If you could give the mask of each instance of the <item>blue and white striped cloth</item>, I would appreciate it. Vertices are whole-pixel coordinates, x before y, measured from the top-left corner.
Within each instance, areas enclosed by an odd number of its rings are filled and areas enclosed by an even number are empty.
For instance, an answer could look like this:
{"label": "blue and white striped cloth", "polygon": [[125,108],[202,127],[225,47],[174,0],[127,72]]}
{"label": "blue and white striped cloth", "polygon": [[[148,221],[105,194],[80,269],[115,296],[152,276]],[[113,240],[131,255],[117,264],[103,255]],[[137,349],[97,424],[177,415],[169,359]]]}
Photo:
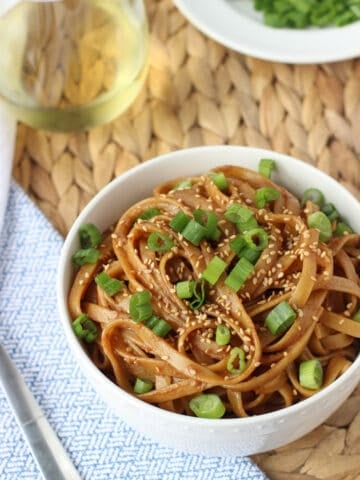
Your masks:
{"label": "blue and white striped cloth", "polygon": [[[80,371],[66,343],[57,312],[55,287],[57,267],[62,240],[37,208],[14,182],[11,187],[8,205],[0,241],[0,339],[21,372],[25,380],[69,454],[84,480],[236,480],[266,480],[264,475],[248,458],[234,457],[228,458],[195,456],[181,453],[162,447],[132,430],[106,407]],[[39,480],[40,475],[3,394],[0,389],[0,480]]]}

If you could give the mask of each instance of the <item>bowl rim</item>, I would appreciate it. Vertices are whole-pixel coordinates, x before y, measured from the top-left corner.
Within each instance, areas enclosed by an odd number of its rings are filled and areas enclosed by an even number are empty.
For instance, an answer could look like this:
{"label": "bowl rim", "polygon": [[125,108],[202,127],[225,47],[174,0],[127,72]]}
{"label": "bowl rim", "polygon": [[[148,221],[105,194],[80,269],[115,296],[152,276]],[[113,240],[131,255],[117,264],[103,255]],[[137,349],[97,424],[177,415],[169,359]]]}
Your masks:
{"label": "bowl rim", "polygon": [[[123,398],[135,407],[143,409],[144,412],[161,417],[165,420],[178,422],[189,426],[219,428],[250,426],[258,424],[271,423],[278,418],[298,413],[306,407],[310,407],[329,395],[350,377],[352,376],[354,371],[360,369],[360,355],[358,355],[350,367],[333,382],[322,390],[299,402],[272,412],[245,417],[213,419],[208,419],[171,412],[146,402],[125,391],[111,380],[96,367],[72,331],[70,324],[70,318],[67,306],[67,294],[64,287],[64,272],[71,256],[70,247],[79,227],[97,204],[110,193],[126,182],[128,178],[146,170],[155,168],[167,161],[173,162],[176,158],[191,156],[194,152],[198,155],[205,154],[209,151],[223,153],[230,150],[245,151],[251,151],[260,158],[272,158],[290,162],[298,167],[308,169],[309,174],[314,173],[323,177],[330,186],[340,191],[351,202],[356,203],[357,199],[342,185],[333,178],[321,170],[308,163],[291,156],[271,150],[255,147],[231,145],[217,145],[213,146],[201,146],[182,149],[157,156],[130,169],[111,181],[94,196],[78,216],[68,232],[61,250],[57,273],[57,303],[60,319],[64,329],[67,340],[73,353],[79,361],[80,368],[93,378],[112,390],[115,395]],[[228,164],[225,157],[224,165]],[[126,414],[123,418],[126,420]]]}

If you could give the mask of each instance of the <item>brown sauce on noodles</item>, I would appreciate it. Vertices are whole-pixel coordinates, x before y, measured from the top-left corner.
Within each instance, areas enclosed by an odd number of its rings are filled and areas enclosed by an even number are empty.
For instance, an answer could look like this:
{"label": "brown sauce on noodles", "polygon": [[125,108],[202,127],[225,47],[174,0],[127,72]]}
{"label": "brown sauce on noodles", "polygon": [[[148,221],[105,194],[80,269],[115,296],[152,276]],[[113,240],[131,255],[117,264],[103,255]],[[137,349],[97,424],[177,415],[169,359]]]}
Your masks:
{"label": "brown sauce on noodles", "polygon": [[[351,233],[320,243],[318,230],[308,228],[306,216],[318,207],[309,201],[303,209],[297,198],[284,188],[255,172],[240,167],[223,166],[213,170],[225,173],[229,186],[222,192],[207,175],[191,178],[191,187],[174,190],[179,179],[158,186],[151,197],[141,201],[127,210],[112,229],[104,234],[98,262],[80,268],[75,276],[69,297],[69,308],[73,320],[83,311],[98,325],[98,338],[88,348],[89,354],[97,366],[120,387],[133,394],[133,384],[137,377],[153,382],[154,389],[137,397],[143,400],[174,412],[190,414],[189,401],[201,392],[217,394],[226,406],[226,416],[242,417],[271,411],[291,405],[319,391],[302,387],[298,378],[298,366],[301,361],[313,358],[320,359],[324,373],[323,388],[330,384],[350,366],[359,351],[360,323],[350,319],[360,307],[360,235]],[[237,293],[224,284],[224,274],[214,286],[206,284],[206,301],[199,310],[191,309],[188,302],[177,297],[175,287],[176,282],[198,279],[212,258],[217,255],[230,266],[234,264],[236,255],[228,245],[238,233],[234,225],[225,218],[224,211],[234,201],[252,210],[260,227],[267,232],[269,241],[255,265],[252,273]],[[195,207],[216,212],[221,236],[217,241],[202,240],[199,246],[192,245],[170,227],[169,222],[181,210],[191,217]],[[170,324],[173,330],[164,338],[159,337],[143,323],[133,321],[129,314],[130,295],[143,290],[151,292],[153,313]],[[296,320],[284,334],[274,337],[264,325],[264,317],[285,299],[296,312]],[[95,275],[103,271],[125,283],[123,289],[111,298],[94,283]],[[153,231],[163,233],[173,241],[173,248],[164,254],[147,248],[147,239]],[[232,347],[241,347],[246,355],[246,368],[239,374],[231,374],[226,367]],[[281,196],[261,209],[256,208],[254,198],[256,189],[267,186],[276,188]],[[232,333],[229,345],[219,346],[215,340],[215,331],[218,324],[226,325]],[[148,208],[157,208],[161,213],[148,220],[136,221]]]}

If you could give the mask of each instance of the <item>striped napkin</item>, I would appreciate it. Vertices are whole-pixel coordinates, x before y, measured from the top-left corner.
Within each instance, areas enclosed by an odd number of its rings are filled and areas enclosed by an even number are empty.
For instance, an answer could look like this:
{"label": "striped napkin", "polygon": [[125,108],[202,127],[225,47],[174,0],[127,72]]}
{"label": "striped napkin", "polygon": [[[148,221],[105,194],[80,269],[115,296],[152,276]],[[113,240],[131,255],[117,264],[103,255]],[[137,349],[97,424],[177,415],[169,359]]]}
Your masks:
{"label": "striped napkin", "polygon": [[[162,447],[134,431],[107,408],[80,371],[67,345],[57,313],[55,285],[57,265],[62,244],[62,239],[17,184],[12,183],[0,243],[0,339],[22,374],[25,380],[69,454],[84,480],[200,480],[266,480],[265,476],[249,458],[233,457],[228,458],[196,456],[177,452],[171,449]],[[2,392],[0,390],[0,480],[30,480],[41,479],[40,475]]]}

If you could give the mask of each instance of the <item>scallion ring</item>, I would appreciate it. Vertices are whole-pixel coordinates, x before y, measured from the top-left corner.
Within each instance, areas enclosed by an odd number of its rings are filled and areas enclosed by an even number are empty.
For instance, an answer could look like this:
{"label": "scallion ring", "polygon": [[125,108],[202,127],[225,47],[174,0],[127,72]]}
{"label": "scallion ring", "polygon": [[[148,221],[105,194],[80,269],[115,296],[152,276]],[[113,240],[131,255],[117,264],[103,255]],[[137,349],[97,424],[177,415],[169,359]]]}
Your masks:
{"label": "scallion ring", "polygon": [[143,394],[147,393],[153,389],[154,387],[153,383],[151,381],[143,379],[137,378],[136,379],[133,389],[135,393],[139,394]]}
{"label": "scallion ring", "polygon": [[91,223],[83,225],[79,228],[79,237],[81,248],[84,249],[96,248],[101,242],[102,237],[101,233],[97,227]]}
{"label": "scallion ring", "polygon": [[245,353],[243,349],[238,347],[234,347],[230,352],[229,357],[227,363],[227,370],[231,373],[235,375],[239,375],[240,374],[245,370],[246,366],[246,364]]}
{"label": "scallion ring", "polygon": [[302,387],[313,390],[317,390],[321,388],[323,381],[323,369],[321,364],[318,359],[312,359],[301,362],[299,366],[299,382]]}
{"label": "scallion ring", "polygon": [[192,398],[189,403],[190,408],[196,416],[201,418],[216,419],[220,418],[224,415],[226,410],[225,406],[218,395],[214,394],[201,394]]}
{"label": "scallion ring", "polygon": [[97,249],[93,248],[89,248],[87,249],[81,249],[75,252],[72,256],[72,261],[75,265],[80,267],[81,266],[87,264],[95,264],[98,260],[100,257],[100,253]]}
{"label": "scallion ring", "polygon": [[276,200],[280,197],[280,192],[274,188],[272,187],[264,187],[257,189],[255,192],[255,203],[258,209],[259,208],[264,208],[267,203],[272,202]]}
{"label": "scallion ring", "polygon": [[283,301],[274,308],[268,314],[265,319],[265,324],[268,329],[272,335],[277,336],[282,334],[290,328],[294,322],[297,316],[296,312],[292,308],[287,301]]}
{"label": "scallion ring", "polygon": [[149,236],[147,240],[147,246],[153,251],[161,253],[165,253],[171,250],[171,249],[174,245],[174,243],[172,239],[165,234],[164,234],[160,232],[152,232]]}
{"label": "scallion ring", "polygon": [[332,236],[332,226],[330,221],[328,217],[322,211],[318,211],[313,213],[308,216],[307,221],[308,227],[319,230],[320,234],[319,239],[321,242],[325,242],[329,240]]}
{"label": "scallion ring", "polygon": [[97,326],[86,314],[82,313],[72,322],[72,328],[75,334],[78,338],[82,339],[88,343],[92,343],[97,337],[98,333]]}

